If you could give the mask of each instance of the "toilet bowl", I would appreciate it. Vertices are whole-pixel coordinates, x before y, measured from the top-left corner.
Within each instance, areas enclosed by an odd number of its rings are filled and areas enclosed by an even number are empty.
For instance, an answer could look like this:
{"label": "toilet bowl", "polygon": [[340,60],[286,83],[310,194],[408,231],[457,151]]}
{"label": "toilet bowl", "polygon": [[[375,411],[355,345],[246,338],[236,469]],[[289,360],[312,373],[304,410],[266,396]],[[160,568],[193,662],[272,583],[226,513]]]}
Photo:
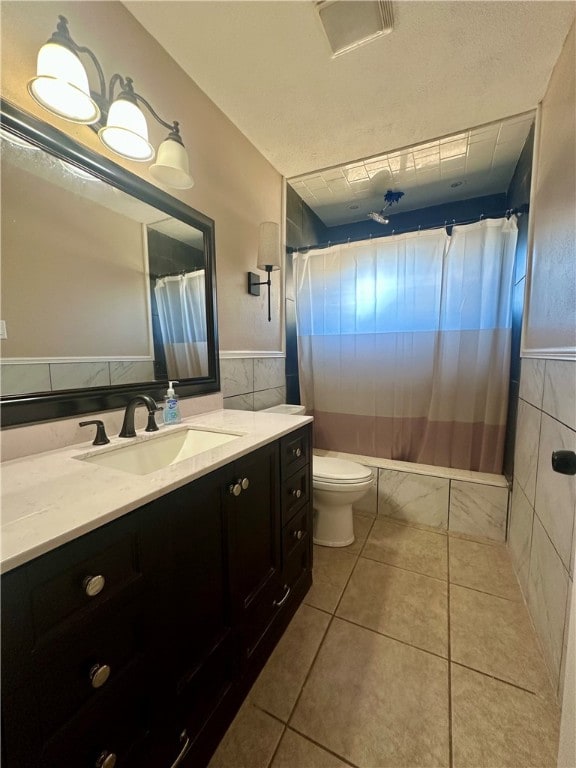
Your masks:
{"label": "toilet bowl", "polygon": [[322,546],[343,547],[352,544],[354,540],[352,505],[361,499],[375,482],[370,469],[350,461],[325,457],[313,456],[313,475],[314,543]]}

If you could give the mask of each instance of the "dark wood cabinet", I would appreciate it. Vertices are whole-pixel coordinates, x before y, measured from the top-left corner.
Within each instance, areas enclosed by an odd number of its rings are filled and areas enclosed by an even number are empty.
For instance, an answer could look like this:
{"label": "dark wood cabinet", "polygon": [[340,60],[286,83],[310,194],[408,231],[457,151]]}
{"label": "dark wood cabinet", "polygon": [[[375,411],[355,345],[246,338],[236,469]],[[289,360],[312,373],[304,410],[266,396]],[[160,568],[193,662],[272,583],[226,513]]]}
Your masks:
{"label": "dark wood cabinet", "polygon": [[184,768],[200,768],[206,763],[311,582],[310,430],[307,426],[257,450],[5,575],[2,581],[3,766],[7,768],[131,768],[168,768],[176,762]]}

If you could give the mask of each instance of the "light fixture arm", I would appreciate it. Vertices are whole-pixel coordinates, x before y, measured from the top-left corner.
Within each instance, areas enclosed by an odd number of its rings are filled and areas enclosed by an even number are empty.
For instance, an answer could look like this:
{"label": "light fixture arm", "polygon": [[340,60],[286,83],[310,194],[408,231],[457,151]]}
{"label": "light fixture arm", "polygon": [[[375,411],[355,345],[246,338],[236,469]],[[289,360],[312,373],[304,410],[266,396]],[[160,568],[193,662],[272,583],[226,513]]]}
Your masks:
{"label": "light fixture arm", "polygon": [[170,133],[169,138],[183,144],[180,134],[178,120],[169,123],[161,118],[148,101],[134,90],[132,78],[123,76],[117,73],[113,74],[106,90],[106,80],[103,69],[94,52],[86,46],[79,46],[70,35],[67,18],[59,14],[56,30],[49,41],[67,47],[77,54],[87,54],[94,66],[98,77],[100,90],[91,93],[105,117],[111,104],[114,100],[114,93],[116,86],[120,86],[121,96],[134,102],[143,104],[159,124],[168,129]]}
{"label": "light fixture arm", "polygon": [[179,122],[175,121],[169,123],[161,118],[148,101],[148,100],[134,90],[132,77],[123,77],[119,74],[115,73],[110,80],[108,104],[111,104],[114,99],[114,91],[116,84],[119,84],[121,90],[120,97],[133,101],[135,103],[143,104],[158,123],[170,131],[169,138],[178,142],[183,145],[179,129]]}
{"label": "light fixture arm", "polygon": [[248,292],[252,295],[259,295],[260,291],[256,286],[264,285],[268,286],[268,321],[271,322],[271,274],[273,270],[273,265],[265,265],[265,269],[267,273],[267,281],[258,281],[254,279],[258,277],[255,273],[248,273]]}

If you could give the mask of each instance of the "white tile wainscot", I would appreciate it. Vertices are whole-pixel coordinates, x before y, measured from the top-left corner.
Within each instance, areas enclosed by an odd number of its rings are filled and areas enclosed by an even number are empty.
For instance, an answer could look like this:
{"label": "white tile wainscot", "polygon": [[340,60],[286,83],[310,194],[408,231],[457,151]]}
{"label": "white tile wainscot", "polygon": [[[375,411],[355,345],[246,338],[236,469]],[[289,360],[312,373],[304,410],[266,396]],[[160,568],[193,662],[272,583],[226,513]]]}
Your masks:
{"label": "white tile wainscot", "polygon": [[357,512],[439,529],[473,538],[491,539],[500,542],[505,541],[509,498],[509,488],[505,477],[501,475],[427,465],[316,449],[316,455],[347,459],[371,468],[377,475],[377,492],[361,502],[355,508]]}
{"label": "white tile wainscot", "polygon": [[238,410],[262,410],[286,402],[285,369],[285,358],[281,356],[262,356],[258,352],[250,353],[237,353],[229,352],[227,357],[221,358],[220,363],[224,408]]}

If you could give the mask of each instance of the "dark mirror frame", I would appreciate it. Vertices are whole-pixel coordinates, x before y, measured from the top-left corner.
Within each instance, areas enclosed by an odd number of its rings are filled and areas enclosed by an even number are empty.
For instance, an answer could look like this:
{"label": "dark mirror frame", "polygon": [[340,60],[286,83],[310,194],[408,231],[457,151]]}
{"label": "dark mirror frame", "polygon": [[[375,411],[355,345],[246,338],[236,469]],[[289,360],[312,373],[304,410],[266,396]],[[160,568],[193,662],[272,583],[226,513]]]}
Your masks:
{"label": "dark mirror frame", "polygon": [[[4,129],[55,156],[91,174],[109,184],[173,217],[190,225],[203,233],[205,257],[207,333],[209,371],[208,376],[182,381],[175,389],[181,397],[191,397],[220,391],[216,290],[215,245],[215,229],[213,220],[113,162],[76,142],[64,133],[0,98],[0,121]],[[143,382],[133,384],[6,396],[0,398],[0,424],[5,427],[77,416],[83,414],[124,408],[133,395],[144,393],[161,402],[167,387],[167,382]]]}

